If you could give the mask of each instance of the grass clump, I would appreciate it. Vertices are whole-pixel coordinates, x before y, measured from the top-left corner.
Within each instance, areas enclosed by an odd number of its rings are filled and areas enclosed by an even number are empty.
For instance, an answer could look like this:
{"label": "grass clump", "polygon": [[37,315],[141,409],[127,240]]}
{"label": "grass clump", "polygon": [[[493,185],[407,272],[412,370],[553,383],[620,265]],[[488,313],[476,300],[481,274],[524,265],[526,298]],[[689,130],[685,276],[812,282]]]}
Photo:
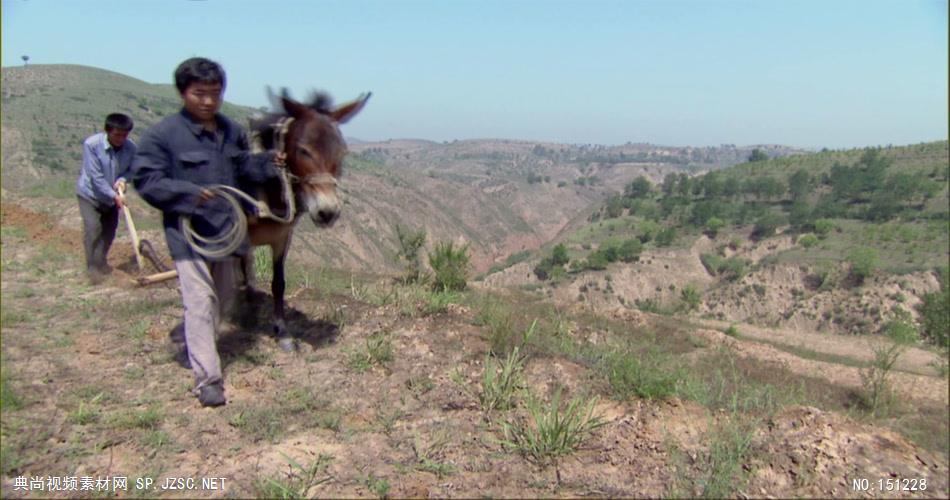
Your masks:
{"label": "grass clump", "polygon": [[281,452],[289,468],[284,477],[278,479],[270,478],[259,479],[255,484],[256,496],[263,498],[288,499],[298,499],[309,498],[308,493],[311,488],[331,480],[330,476],[320,478],[316,477],[325,473],[328,466],[333,457],[328,455],[322,454],[312,463],[308,466],[304,466],[294,459]]}
{"label": "grass clump", "polygon": [[697,480],[701,498],[728,498],[733,497],[744,488],[749,478],[749,472],[745,470],[743,466],[749,457],[754,428],[751,422],[734,415],[730,419],[721,425],[709,436],[710,442],[708,455],[704,458],[704,462],[702,469],[706,472]]}
{"label": "grass clump", "polygon": [[545,405],[530,393],[525,402],[529,417],[525,419],[504,422],[503,426],[504,438],[502,444],[521,453],[531,460],[542,465],[556,464],[559,457],[572,453],[598,428],[607,423],[599,416],[593,414],[597,400],[596,396],[585,403],[582,397],[573,398],[562,410],[560,403],[560,390],[557,390],[549,404]]}
{"label": "grass clump", "polygon": [[355,350],[350,352],[348,358],[348,365],[358,373],[362,373],[368,370],[374,365],[382,365],[393,360],[393,350],[392,343],[389,332],[377,332],[367,338],[364,348]]}
{"label": "grass clump", "polygon": [[[523,373],[525,357],[519,353],[519,347],[515,347],[502,361],[490,355],[486,355],[480,393],[472,395],[478,399],[483,412],[489,413],[495,410],[507,410],[514,407],[517,393],[523,388]],[[460,374],[456,371],[452,376],[454,381],[461,386],[465,387]]]}
{"label": "grass clump", "polygon": [[268,408],[251,407],[237,411],[228,419],[228,423],[242,432],[246,434],[255,441],[265,440],[273,442],[278,438],[284,428],[280,413]]}
{"label": "grass clump", "polygon": [[643,356],[637,356],[624,350],[612,350],[607,353],[602,368],[605,372],[613,396],[620,400],[628,400],[634,396],[650,399],[665,399],[676,393],[679,376],[678,371],[668,369],[671,360],[670,356],[652,350]]}
{"label": "grass clump", "polygon": [[457,247],[453,242],[440,242],[433,251],[428,254],[430,264],[434,273],[432,286],[436,291],[460,291],[466,289],[469,272],[470,257],[468,244]]}

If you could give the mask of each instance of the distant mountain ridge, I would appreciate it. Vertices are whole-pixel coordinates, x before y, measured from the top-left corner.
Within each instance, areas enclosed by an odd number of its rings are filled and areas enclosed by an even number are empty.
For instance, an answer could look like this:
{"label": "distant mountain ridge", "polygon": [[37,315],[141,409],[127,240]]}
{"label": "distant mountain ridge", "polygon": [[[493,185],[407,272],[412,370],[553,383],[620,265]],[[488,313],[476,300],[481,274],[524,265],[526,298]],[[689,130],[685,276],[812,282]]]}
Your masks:
{"label": "distant mountain ridge", "polygon": [[[431,247],[438,240],[467,241],[471,246],[475,270],[482,271],[515,253],[540,247],[574,221],[586,217],[592,205],[615,193],[640,174],[658,181],[669,172],[699,172],[743,162],[756,147],[775,157],[803,152],[783,146],[726,146],[714,148],[664,147],[633,143],[619,146],[574,145],[510,140],[468,140],[439,143],[415,138],[371,142],[353,141],[343,184],[347,200],[342,222],[330,231],[319,232],[305,221],[298,230],[297,257],[348,269],[397,270],[395,225],[427,230]],[[130,114],[136,121],[133,139],[162,117],[177,111],[181,104],[173,85],[147,83],[112,71],[76,65],[31,65],[2,68],[2,128],[3,132],[2,181],[4,189],[49,194],[68,199],[82,157],[78,146],[84,137],[99,130],[105,114],[116,111]],[[257,109],[225,103],[223,112],[242,124]],[[363,113],[373,113],[371,103]]]}

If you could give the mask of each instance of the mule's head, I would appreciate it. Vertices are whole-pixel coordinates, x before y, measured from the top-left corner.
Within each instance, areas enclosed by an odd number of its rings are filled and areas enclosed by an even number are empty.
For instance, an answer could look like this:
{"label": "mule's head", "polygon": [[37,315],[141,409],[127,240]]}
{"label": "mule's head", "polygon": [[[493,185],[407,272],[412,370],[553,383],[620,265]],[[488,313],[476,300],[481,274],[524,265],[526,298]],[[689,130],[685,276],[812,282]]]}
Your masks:
{"label": "mule's head", "polygon": [[305,105],[291,99],[285,95],[281,99],[285,112],[295,120],[287,133],[285,147],[287,166],[300,182],[299,197],[314,223],[321,227],[330,227],[338,218],[342,208],[342,201],[338,193],[338,181],[342,173],[342,164],[347,151],[346,145],[338,125],[345,123],[361,110],[371,94],[365,94],[356,100],[331,110],[325,96],[318,96],[311,105]]}

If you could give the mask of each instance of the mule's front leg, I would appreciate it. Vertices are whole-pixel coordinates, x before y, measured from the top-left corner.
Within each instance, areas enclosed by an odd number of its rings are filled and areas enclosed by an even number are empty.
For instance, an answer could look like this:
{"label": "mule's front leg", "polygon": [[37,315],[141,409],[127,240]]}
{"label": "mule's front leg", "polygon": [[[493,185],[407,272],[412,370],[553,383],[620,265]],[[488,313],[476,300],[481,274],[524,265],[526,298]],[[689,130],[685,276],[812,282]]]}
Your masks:
{"label": "mule's front leg", "polygon": [[272,291],[274,302],[274,316],[275,322],[274,329],[278,344],[281,349],[288,352],[296,350],[296,344],[291,334],[287,329],[285,319],[285,303],[284,299],[285,289],[285,263],[287,245],[281,253],[274,252],[273,270]]}

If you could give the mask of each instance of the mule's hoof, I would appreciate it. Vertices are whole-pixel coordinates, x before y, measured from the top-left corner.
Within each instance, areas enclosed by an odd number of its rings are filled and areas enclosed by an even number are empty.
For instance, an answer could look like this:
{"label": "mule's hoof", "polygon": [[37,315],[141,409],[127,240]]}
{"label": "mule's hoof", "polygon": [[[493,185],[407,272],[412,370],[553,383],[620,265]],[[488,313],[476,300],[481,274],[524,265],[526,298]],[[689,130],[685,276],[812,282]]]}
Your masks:
{"label": "mule's hoof", "polygon": [[277,344],[280,349],[285,352],[294,352],[298,349],[295,340],[290,337],[283,337],[278,339]]}

